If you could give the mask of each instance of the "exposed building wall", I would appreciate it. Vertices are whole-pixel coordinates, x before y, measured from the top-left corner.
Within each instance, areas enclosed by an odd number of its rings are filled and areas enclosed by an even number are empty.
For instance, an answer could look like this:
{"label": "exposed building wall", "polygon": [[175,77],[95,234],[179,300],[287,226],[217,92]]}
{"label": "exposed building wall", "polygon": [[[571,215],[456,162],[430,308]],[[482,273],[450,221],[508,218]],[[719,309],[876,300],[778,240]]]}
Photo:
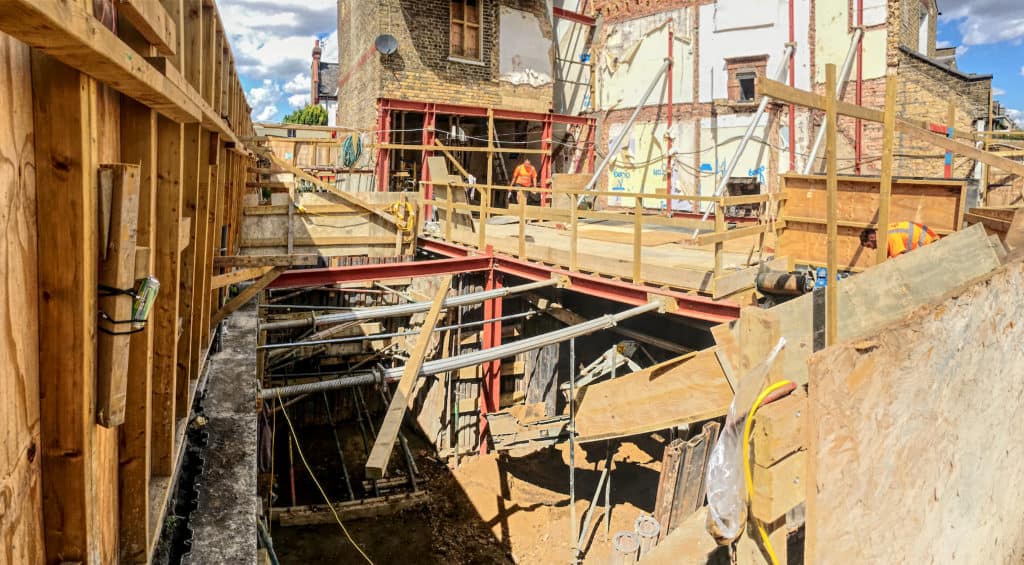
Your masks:
{"label": "exposed building wall", "polygon": [[[823,84],[825,80],[825,66],[830,63],[841,69],[850,47],[856,24],[856,0],[814,0],[814,80],[816,84]],[[887,15],[885,10],[886,0],[864,0],[864,12],[863,65],[862,76],[866,80],[884,77],[887,65]],[[855,71],[850,74],[851,80],[856,78]],[[890,0],[890,5],[899,0]]]}
{"label": "exposed building wall", "polygon": [[[554,98],[554,111],[563,114],[578,114],[591,108],[596,102],[592,100],[591,83],[592,65],[595,59],[593,46],[591,42],[593,32],[591,27],[571,20],[556,17],[554,21],[554,29],[556,48]],[[562,9],[578,12],[587,8],[586,3],[580,0],[564,0],[559,4]]]}
{"label": "exposed building wall", "polygon": [[381,66],[380,62],[381,56],[374,48],[374,40],[381,32],[378,25],[379,7],[377,2],[366,2],[359,0],[338,0],[338,42],[340,70],[338,106],[336,124],[372,132],[377,120],[376,103],[379,93]]}

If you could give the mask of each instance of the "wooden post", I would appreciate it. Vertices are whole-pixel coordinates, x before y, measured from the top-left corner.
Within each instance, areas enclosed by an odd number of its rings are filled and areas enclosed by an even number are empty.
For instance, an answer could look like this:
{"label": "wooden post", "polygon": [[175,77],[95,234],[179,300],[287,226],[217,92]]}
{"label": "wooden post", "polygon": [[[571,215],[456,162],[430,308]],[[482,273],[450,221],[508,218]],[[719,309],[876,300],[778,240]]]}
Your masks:
{"label": "wooden post", "polygon": [[200,164],[204,157],[201,153],[201,139],[205,134],[200,124],[188,124],[184,126],[185,133],[183,151],[182,204],[182,218],[191,218],[187,225],[183,224],[179,227],[179,237],[193,242],[180,252],[179,294],[181,327],[178,342],[175,418],[179,419],[186,417],[190,407],[189,400],[190,381],[197,377],[190,373],[193,367],[191,356],[199,353],[192,351],[193,312],[196,257],[195,235],[197,229],[199,204]]}
{"label": "wooden post", "polygon": [[[122,558],[126,561],[147,562],[151,539],[149,529],[149,495],[151,432],[152,356],[154,341],[153,325],[148,323],[143,331],[130,336],[129,367],[130,377],[127,381],[125,419],[119,430],[119,501],[120,545]],[[121,113],[121,144],[123,161],[140,165],[139,209],[137,227],[137,250],[145,249],[146,253],[137,253],[135,277],[140,278],[154,273],[153,250],[156,240],[155,218],[156,210],[157,113],[133,100],[123,98]]]}
{"label": "wooden post", "polygon": [[42,510],[27,510],[44,523],[46,562],[87,561],[99,538],[97,489],[112,487],[94,483],[95,380],[97,304],[98,221],[91,122],[95,114],[96,85],[91,79],[34,49],[31,54],[35,160],[36,218],[38,229],[38,314],[39,404]]}
{"label": "wooden post", "polygon": [[210,204],[207,216],[207,237],[206,246],[209,256],[206,268],[203,309],[202,317],[204,321],[201,342],[204,348],[210,346],[211,315],[220,304],[216,302],[218,292],[211,289],[209,278],[216,272],[222,272],[223,269],[214,269],[214,258],[220,255],[220,230],[218,220],[223,198],[223,191],[219,182],[220,176],[220,166],[221,144],[219,134],[211,133],[210,138],[209,156],[210,170],[209,174],[210,194]]}
{"label": "wooden post", "polygon": [[643,210],[642,195],[638,193],[634,199],[633,251],[633,284],[642,284],[642,226]]}
{"label": "wooden post", "polygon": [[444,300],[450,290],[452,275],[447,275],[441,279],[438,291],[435,294],[432,305],[423,322],[400,379],[366,464],[366,476],[372,479],[383,478],[391,456],[411,394],[426,355],[428,346],[433,341],[433,332],[439,320]]}
{"label": "wooden post", "polygon": [[838,295],[837,290],[837,240],[838,236],[837,213],[838,186],[837,179],[837,159],[836,150],[837,128],[836,95],[836,69],[834,64],[827,64],[826,69],[826,159],[827,219],[827,266],[826,309],[826,345],[836,344],[837,338]]}
{"label": "wooden post", "polygon": [[578,256],[578,241],[579,237],[578,208],[578,201],[576,193],[567,194],[570,201],[570,254],[569,267],[571,271],[579,271]]}
{"label": "wooden post", "polygon": [[[990,90],[987,119],[983,131],[983,150],[987,152],[989,149],[989,145],[991,138],[993,115],[993,103],[994,99],[991,88]],[[982,171],[980,184],[979,199],[982,205],[986,205],[988,200],[987,195],[989,183],[989,174],[990,168],[987,163],[981,163]]]}
{"label": "wooden post", "polygon": [[[946,124],[948,138],[953,139],[955,126],[956,113],[956,109],[951,100],[946,104],[948,104]],[[946,150],[944,157],[944,178],[952,178],[953,174],[953,162],[954,156],[952,151]]]}
{"label": "wooden post", "polygon": [[192,356],[190,374],[193,379],[199,379],[207,351],[203,336],[208,326],[209,312],[208,298],[212,268],[212,258],[209,243],[209,214],[211,203],[210,167],[211,139],[217,135],[204,131],[201,135],[200,152],[198,206],[193,224],[195,231],[195,264],[192,296],[196,303],[193,309],[193,326],[191,338],[191,346]]}
{"label": "wooden post", "polygon": [[486,187],[481,193],[480,197],[481,207],[480,212],[479,249],[483,250],[486,246],[486,237],[487,213],[492,201],[491,187],[493,186],[493,174],[494,138],[495,134],[494,127],[493,109],[489,107],[487,111],[488,119],[488,141]]}
{"label": "wooden post", "polygon": [[[714,267],[713,278],[716,279],[722,276],[724,261],[724,242],[717,240],[714,244]],[[716,234],[725,233],[726,230],[724,204],[724,198],[720,198],[716,203],[715,209],[714,230]]]}
{"label": "wooden post", "polygon": [[877,232],[878,246],[876,250],[876,263],[880,264],[886,261],[888,257],[887,238],[890,220],[890,204],[892,184],[895,141],[896,100],[897,79],[896,68],[890,67],[887,71],[883,131],[879,211]]}
{"label": "wooden post", "polygon": [[453,221],[453,217],[456,212],[454,206],[454,202],[452,198],[452,186],[450,182],[445,182],[441,184],[445,187],[446,197],[446,203],[444,204],[445,214],[445,239],[450,242],[452,241]]}
{"label": "wooden post", "polygon": [[154,305],[149,322],[154,328],[152,439],[152,454],[153,475],[168,477],[172,475],[175,458],[176,374],[176,361],[179,330],[179,289],[180,269],[179,232],[181,225],[184,129],[182,125],[160,116],[158,122],[157,201],[155,263],[156,276],[162,285]]}
{"label": "wooden post", "polygon": [[526,226],[527,222],[526,215],[526,197],[524,190],[517,191],[517,196],[519,207],[518,238],[518,259],[526,259],[527,255],[526,250]]}
{"label": "wooden post", "polygon": [[[106,249],[105,259],[100,264],[99,283],[109,287],[119,289],[133,289],[135,281],[135,260],[140,184],[140,167],[136,165],[101,165],[99,171],[100,194],[109,194],[108,216],[101,216],[100,222],[109,226],[106,240],[100,240],[101,249]],[[114,427],[122,424],[125,417],[131,324],[110,322],[132,319],[133,298],[126,294],[105,294],[99,301],[99,308],[108,318],[99,323],[101,330],[97,335],[97,420],[100,425]]]}

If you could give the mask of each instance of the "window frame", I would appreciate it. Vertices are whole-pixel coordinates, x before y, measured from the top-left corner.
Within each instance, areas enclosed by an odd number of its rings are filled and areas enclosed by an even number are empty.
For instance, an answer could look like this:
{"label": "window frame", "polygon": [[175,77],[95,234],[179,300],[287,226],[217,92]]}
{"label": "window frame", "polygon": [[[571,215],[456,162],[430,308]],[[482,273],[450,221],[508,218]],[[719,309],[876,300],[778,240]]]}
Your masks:
{"label": "window frame", "polygon": [[[448,55],[449,59],[476,63],[483,62],[483,16],[486,0],[449,0],[449,50]],[[476,28],[476,56],[467,53],[467,30]],[[471,22],[466,19],[467,6],[468,2],[476,2],[476,22]],[[461,48],[459,53],[455,52],[453,39],[454,35],[453,31],[457,25],[461,28]],[[462,7],[462,19],[456,19],[454,7],[457,3]]]}
{"label": "window frame", "polygon": [[[759,103],[760,97],[756,82],[758,78],[767,76],[767,67],[769,56],[765,54],[730,58],[725,59],[727,98],[729,103],[740,106],[749,106]],[[740,82],[741,76],[745,79],[751,76],[754,80],[753,89],[753,97],[749,99],[742,98],[743,90]]]}

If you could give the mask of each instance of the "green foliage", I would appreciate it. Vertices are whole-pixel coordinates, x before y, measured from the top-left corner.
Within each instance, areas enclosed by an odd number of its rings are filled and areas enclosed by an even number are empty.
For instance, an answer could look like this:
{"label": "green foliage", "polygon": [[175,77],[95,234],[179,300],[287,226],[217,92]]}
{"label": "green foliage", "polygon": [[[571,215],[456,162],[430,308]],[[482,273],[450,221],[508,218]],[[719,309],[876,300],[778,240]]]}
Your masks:
{"label": "green foliage", "polygon": [[310,104],[303,108],[295,110],[283,118],[283,123],[291,123],[307,125],[314,125],[325,126],[328,122],[327,112],[322,106]]}

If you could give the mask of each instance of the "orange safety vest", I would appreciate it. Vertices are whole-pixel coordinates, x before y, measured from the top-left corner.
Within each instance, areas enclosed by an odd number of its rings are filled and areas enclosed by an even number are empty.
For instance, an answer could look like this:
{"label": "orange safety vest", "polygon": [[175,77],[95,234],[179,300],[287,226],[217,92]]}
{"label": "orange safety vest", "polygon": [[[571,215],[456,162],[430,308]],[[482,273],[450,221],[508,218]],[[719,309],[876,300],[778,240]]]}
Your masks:
{"label": "orange safety vest", "polygon": [[535,184],[537,173],[536,169],[529,163],[521,164],[514,169],[513,179],[513,183],[520,186],[529,187]]}
{"label": "orange safety vest", "polygon": [[940,238],[937,234],[924,225],[907,221],[890,224],[887,239],[888,253],[889,257],[894,257],[932,243]]}

